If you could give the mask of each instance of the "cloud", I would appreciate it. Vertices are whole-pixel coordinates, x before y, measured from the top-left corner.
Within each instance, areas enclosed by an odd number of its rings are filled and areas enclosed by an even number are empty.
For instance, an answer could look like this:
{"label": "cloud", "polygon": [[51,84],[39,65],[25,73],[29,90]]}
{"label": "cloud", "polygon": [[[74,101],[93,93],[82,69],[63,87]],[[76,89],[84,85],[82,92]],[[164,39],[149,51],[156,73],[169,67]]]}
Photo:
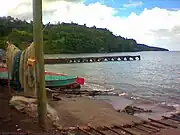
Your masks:
{"label": "cloud", "polygon": [[49,2],[49,3],[61,1],[74,2],[82,2],[84,0],[43,0],[43,2]]}
{"label": "cloud", "polygon": [[[16,2],[13,7],[9,10],[8,10],[7,14],[13,16],[18,17],[20,19],[31,20],[32,18],[32,0],[31,1],[29,0],[15,0],[13,1],[17,1]],[[58,3],[67,3],[67,2],[70,3],[80,3],[84,0],[43,0],[43,4],[42,2],[43,8],[43,15],[47,17],[48,16],[50,16],[59,8],[55,5]],[[68,4],[67,4],[66,8],[68,9]],[[55,8],[51,7],[53,6],[57,7]],[[14,12],[15,11],[17,12]]]}
{"label": "cloud", "polygon": [[[173,50],[180,50],[180,18],[180,10],[161,9],[157,7],[150,9],[145,9],[141,13],[137,15],[137,14],[133,12],[127,17],[122,17],[118,16],[118,11],[113,8],[97,2],[92,4],[86,5],[81,2],[72,3],[65,1],[56,1],[51,3],[43,2],[43,21],[46,23],[50,21],[52,22],[70,22],[72,21],[79,24],[85,24],[90,27],[95,25],[96,27],[107,28],[115,34],[130,38],[133,38],[137,40],[137,42],[155,46],[160,47],[164,47]],[[11,15],[19,18],[28,20],[32,19],[32,5],[31,1],[27,0],[14,0],[11,2],[15,4],[9,6],[10,0],[6,0],[6,5],[0,6],[0,15]],[[16,2],[13,1],[20,1]],[[7,9],[8,6],[8,11]]]}
{"label": "cloud", "polygon": [[136,1],[128,0],[130,1],[126,4],[123,4],[123,7],[126,8],[134,7],[138,7],[143,5],[143,2],[141,1]]}
{"label": "cloud", "polygon": [[158,39],[162,42],[163,40],[163,44],[166,46],[169,46],[170,44],[172,45],[174,50],[180,50],[180,40],[179,42],[180,36],[180,24],[179,26],[175,26],[171,29],[164,29],[152,30],[152,34],[154,34],[157,38]]}

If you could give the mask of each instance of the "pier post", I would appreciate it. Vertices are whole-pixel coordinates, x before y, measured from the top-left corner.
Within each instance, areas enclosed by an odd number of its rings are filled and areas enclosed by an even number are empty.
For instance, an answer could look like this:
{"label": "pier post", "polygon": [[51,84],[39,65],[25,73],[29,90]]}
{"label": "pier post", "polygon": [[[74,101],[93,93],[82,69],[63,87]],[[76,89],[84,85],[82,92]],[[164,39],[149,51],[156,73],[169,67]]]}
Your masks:
{"label": "pier post", "polygon": [[37,94],[38,106],[38,110],[39,122],[41,126],[45,129],[47,129],[47,99],[45,87],[44,68],[44,60],[43,43],[43,37],[42,20],[42,0],[33,0],[33,38],[35,47],[35,51],[36,73],[36,86]]}

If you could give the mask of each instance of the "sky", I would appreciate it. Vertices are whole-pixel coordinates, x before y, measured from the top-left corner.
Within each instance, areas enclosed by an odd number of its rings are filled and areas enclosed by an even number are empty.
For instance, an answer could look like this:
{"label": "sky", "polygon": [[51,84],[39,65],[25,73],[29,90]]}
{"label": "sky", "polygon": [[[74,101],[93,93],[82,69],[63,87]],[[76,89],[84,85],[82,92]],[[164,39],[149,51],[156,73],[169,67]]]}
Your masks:
{"label": "sky", "polygon": [[[141,43],[153,46],[166,48],[173,51],[180,51],[180,0],[43,0],[43,22],[45,23],[52,22],[50,23],[63,22],[72,22],[80,24],[86,24],[88,27],[95,26],[99,28],[106,28],[113,32],[116,35],[120,35],[124,37],[131,38],[135,39],[138,43]],[[32,0],[5,0],[0,6],[0,16],[12,16],[21,19],[28,20],[26,21],[32,20]]]}

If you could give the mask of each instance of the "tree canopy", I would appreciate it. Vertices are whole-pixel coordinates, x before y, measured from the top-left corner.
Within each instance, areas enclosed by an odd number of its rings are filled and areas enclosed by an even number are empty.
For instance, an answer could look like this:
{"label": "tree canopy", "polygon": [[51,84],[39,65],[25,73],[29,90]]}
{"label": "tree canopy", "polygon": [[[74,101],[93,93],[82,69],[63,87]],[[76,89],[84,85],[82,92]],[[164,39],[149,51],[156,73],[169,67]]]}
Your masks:
{"label": "tree canopy", "polygon": [[[83,25],[79,25],[72,22],[73,23],[63,23],[51,24],[45,29],[43,39],[44,37],[44,52],[49,54],[58,53],[85,53],[118,52],[128,52],[139,51],[166,50],[166,49],[151,47],[141,44],[137,44],[136,40],[132,39],[128,39],[120,36],[115,36],[112,32],[105,28],[88,27],[87,28],[85,24]],[[29,23],[23,20],[19,20],[19,19],[8,16],[9,17],[0,17],[0,48],[5,48],[5,41],[9,40],[11,42],[21,49],[23,49],[24,43],[25,42],[32,42],[33,38],[33,26],[32,22]]]}

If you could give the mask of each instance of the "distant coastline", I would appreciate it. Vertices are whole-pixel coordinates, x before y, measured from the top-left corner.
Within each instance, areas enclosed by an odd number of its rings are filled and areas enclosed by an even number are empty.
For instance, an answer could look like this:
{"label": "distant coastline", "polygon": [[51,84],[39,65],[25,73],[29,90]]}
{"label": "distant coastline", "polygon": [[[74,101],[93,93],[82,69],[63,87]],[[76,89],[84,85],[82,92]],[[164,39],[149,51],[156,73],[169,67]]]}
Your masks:
{"label": "distant coastline", "polygon": [[150,46],[143,44],[137,44],[137,51],[170,51],[168,49],[157,47]]}
{"label": "distant coastline", "polygon": [[[44,31],[44,54],[69,54],[92,53],[103,53],[124,52],[128,52],[151,51],[169,51],[168,49],[160,48],[137,43],[135,39],[131,39],[125,38],[119,35],[119,36],[114,35],[112,32],[105,28],[96,28],[95,26],[91,27],[87,27],[86,24],[82,25],[79,25],[73,22],[69,23],[59,23],[55,24],[49,24]],[[9,16],[7,17],[0,17],[0,23],[1,27],[0,32],[0,48],[5,50],[6,45],[5,43],[7,40],[11,42],[21,49],[24,49],[24,45],[31,43],[33,38],[33,23],[31,22],[29,23],[25,21],[14,18]]]}

